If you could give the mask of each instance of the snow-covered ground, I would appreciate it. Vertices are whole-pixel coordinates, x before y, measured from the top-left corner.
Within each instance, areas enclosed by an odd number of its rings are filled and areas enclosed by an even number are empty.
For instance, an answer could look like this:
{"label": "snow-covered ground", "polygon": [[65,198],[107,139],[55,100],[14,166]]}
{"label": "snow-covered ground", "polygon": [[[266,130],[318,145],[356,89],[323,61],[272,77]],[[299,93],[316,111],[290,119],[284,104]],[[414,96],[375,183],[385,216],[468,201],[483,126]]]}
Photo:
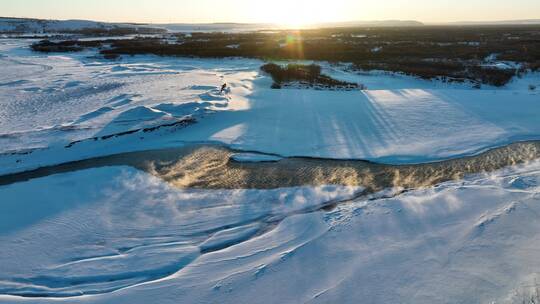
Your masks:
{"label": "snow-covered ground", "polygon": [[[335,187],[280,189],[269,191],[243,190],[225,191],[178,190],[158,179],[125,166],[105,169],[96,169],[54,176],[0,188],[0,195],[3,199],[0,209],[0,242],[3,248],[0,252],[0,263],[2,270],[0,277],[0,294],[67,296],[109,292],[133,285],[161,279],[171,275],[201,256],[201,252],[215,250],[233,245],[272,228],[275,223],[290,214],[307,210],[332,200],[340,200],[353,196],[362,189]],[[26,210],[33,210],[29,216]]]}
{"label": "snow-covered ground", "polygon": [[243,61],[241,66],[232,61],[180,59],[126,58],[119,63],[95,58],[94,52],[65,55],[44,55],[33,53],[28,49],[28,41],[0,40],[0,62],[4,67],[0,80],[0,95],[2,106],[0,110],[0,153],[59,146],[63,146],[77,140],[114,134],[141,128],[169,124],[183,119],[187,116],[199,116],[218,110],[229,109],[234,106],[225,94],[220,94],[219,89],[225,76],[246,78],[246,70],[255,71],[258,64]]}
{"label": "snow-covered ground", "polygon": [[45,303],[60,301],[91,303],[252,303],[255,298],[257,303],[358,303],[359,299],[367,303],[520,303],[527,286],[532,286],[540,273],[540,203],[540,161],[525,166],[509,168],[492,174],[471,177],[463,181],[446,183],[434,188],[414,191],[391,198],[371,200],[359,199],[341,205],[329,212],[317,211],[317,206],[329,201],[341,201],[354,196],[360,189],[337,187],[219,191],[174,189],[159,179],[126,167],[114,167],[61,174],[12,185],[0,187],[0,241],[2,245],[0,252],[0,303],[26,302]]}
{"label": "snow-covered ground", "polygon": [[[255,190],[208,190],[178,189],[160,179],[128,167],[109,167],[52,175],[0,187],[0,303],[53,303],[255,303],[394,303],[520,303],[534,294],[540,269],[540,203],[540,160],[496,172],[392,196],[399,191],[390,189],[369,197],[359,196],[363,188],[328,186]],[[268,162],[291,156],[364,159],[390,163],[412,163],[459,157],[520,140],[540,139],[540,94],[528,88],[531,83],[540,87],[540,74],[529,74],[503,88],[472,89],[467,84],[447,84],[382,73],[355,74],[326,63],[323,71],[336,78],[366,84],[366,91],[271,90],[271,78],[259,73],[260,61],[241,59],[205,59],[134,56],[111,62],[97,57],[93,51],[74,54],[33,54],[28,48],[28,40],[0,39],[0,175],[61,163],[124,152],[167,148],[198,143],[226,144],[240,151],[232,158],[240,162]],[[320,209],[339,202],[334,210]],[[219,91],[224,82],[230,87],[224,92]]]}
{"label": "snow-covered ground", "polygon": [[[530,74],[501,89],[487,87],[478,91],[462,84],[446,84],[420,80],[410,77],[377,73],[363,74],[350,73],[330,65],[324,65],[325,72],[337,78],[366,84],[369,90],[350,92],[299,90],[272,90],[270,78],[259,73],[260,61],[241,59],[215,60],[145,56],[125,57],[120,61],[108,61],[96,57],[93,51],[75,54],[47,55],[33,53],[27,48],[28,41],[0,40],[0,61],[4,71],[0,77],[0,153],[19,153],[15,155],[0,156],[0,173],[14,172],[94,156],[134,150],[154,149],[194,142],[218,142],[239,149],[264,152],[284,156],[301,156],[363,159],[391,163],[412,163],[438,160],[472,154],[515,141],[538,139],[540,135],[540,95],[528,89],[528,84],[540,84],[540,74]],[[66,149],[71,142],[171,124],[187,119],[192,117],[198,122],[181,130],[146,133],[84,144]],[[219,88],[225,81],[231,89],[221,94]],[[29,155],[19,154],[32,149],[41,149]]]}

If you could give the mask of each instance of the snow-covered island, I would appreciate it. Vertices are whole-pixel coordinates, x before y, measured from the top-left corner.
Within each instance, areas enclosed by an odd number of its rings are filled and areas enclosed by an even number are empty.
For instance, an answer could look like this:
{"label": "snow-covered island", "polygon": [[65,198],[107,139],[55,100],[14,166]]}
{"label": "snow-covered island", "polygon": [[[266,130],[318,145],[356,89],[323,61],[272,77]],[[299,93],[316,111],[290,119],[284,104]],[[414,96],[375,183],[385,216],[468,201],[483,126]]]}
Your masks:
{"label": "snow-covered island", "polygon": [[[499,45],[485,37],[481,44],[447,30],[431,43],[433,57],[396,61],[390,55],[402,44],[380,43],[394,34],[388,29],[355,30],[324,30],[324,34],[342,41],[329,51],[302,48],[304,59],[291,57],[266,58],[266,51],[298,57],[301,41],[318,44],[319,31],[305,31],[305,36],[271,33],[259,42],[262,33],[174,33],[112,37],[71,36],[47,41],[8,36],[0,40],[0,303],[453,303],[538,303],[540,265],[540,82],[538,49],[528,48],[527,57],[518,62],[514,52],[491,54],[477,58],[440,60],[440,55],[455,50],[487,52]],[[344,54],[343,44],[357,51],[364,42],[366,60],[316,60],[330,54]],[[527,37],[524,43],[540,46],[537,26],[501,28]],[[270,63],[283,75],[260,69]],[[260,46],[261,54],[249,53]],[[408,29],[415,36],[421,29]],[[288,89],[276,90],[276,83]]]}

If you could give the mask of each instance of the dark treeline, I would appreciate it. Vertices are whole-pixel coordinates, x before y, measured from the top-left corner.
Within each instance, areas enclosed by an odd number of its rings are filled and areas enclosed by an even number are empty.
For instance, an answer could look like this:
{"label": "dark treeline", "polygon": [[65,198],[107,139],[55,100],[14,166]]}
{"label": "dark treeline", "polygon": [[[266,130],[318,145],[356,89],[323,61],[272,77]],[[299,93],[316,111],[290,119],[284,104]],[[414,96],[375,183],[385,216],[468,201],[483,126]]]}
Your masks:
{"label": "dark treeline", "polygon": [[[118,40],[101,44],[101,53],[109,57],[120,55],[151,54],[163,56],[232,57],[260,58],[266,60],[309,60],[353,63],[353,67],[360,70],[380,70],[404,73],[428,79],[439,78],[451,81],[462,81],[466,80],[499,86],[506,84],[513,77],[528,70],[540,70],[540,26],[502,26],[458,27],[449,27],[373,28],[350,28],[247,33],[194,33],[190,35],[178,34],[173,37],[175,41],[159,39]],[[489,58],[501,61],[510,61],[520,64],[519,68],[499,69],[489,64]],[[58,51],[59,46],[48,42],[37,43],[34,49],[40,51]],[[70,45],[61,46],[68,51],[75,51],[84,46],[72,41]]]}

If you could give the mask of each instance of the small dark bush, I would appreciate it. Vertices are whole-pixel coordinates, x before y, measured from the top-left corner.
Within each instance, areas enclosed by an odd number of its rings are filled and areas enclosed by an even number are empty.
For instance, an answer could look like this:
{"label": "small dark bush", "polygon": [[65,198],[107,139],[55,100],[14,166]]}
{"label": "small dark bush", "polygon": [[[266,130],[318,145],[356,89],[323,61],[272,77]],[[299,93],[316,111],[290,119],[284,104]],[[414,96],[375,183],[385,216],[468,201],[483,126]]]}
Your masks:
{"label": "small dark bush", "polygon": [[102,41],[87,41],[69,40],[57,42],[52,42],[48,40],[42,40],[42,41],[32,44],[31,47],[33,51],[49,53],[50,52],[79,52],[87,48],[97,47],[101,47],[103,43]]}
{"label": "small dark bush", "polygon": [[273,79],[276,83],[280,83],[294,81],[307,81],[313,83],[321,77],[321,67],[315,64],[310,65],[290,64],[283,68],[281,66],[271,63],[261,66],[261,70],[271,75]]}
{"label": "small dark bush", "polygon": [[308,65],[292,64],[282,67],[273,63],[262,65],[261,70],[271,76],[274,81],[272,88],[277,89],[282,88],[283,85],[293,82],[298,82],[302,84],[308,84],[309,86],[313,86],[317,85],[329,88],[352,89],[357,89],[359,88],[358,84],[336,80],[326,75],[321,74],[322,70],[320,66],[314,64]]}
{"label": "small dark bush", "polygon": [[65,41],[57,43],[52,42],[45,40],[40,42],[32,44],[31,47],[33,51],[49,53],[50,52],[78,52],[83,50],[83,48],[77,45],[77,43],[73,41]]}

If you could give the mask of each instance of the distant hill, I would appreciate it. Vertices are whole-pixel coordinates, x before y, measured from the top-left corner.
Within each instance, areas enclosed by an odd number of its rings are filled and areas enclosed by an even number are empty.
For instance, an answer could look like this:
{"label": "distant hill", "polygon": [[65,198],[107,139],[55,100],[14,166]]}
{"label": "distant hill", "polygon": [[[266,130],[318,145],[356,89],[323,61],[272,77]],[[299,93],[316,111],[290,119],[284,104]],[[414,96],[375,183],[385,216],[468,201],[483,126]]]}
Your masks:
{"label": "distant hill", "polygon": [[[112,23],[83,20],[51,20],[22,18],[0,17],[0,33],[52,33],[86,31],[109,31],[121,29],[139,29],[143,30],[160,29],[172,32],[241,32],[262,30],[283,29],[283,26],[267,23],[213,23],[191,24],[178,23],[162,24],[143,24],[121,23]],[[422,22],[414,21],[392,20],[386,20],[382,21],[358,21],[344,22],[322,23],[308,26],[308,28],[352,27],[399,27],[422,26]]]}
{"label": "distant hill", "polygon": [[[264,30],[284,29],[284,27],[280,25],[268,23],[201,23],[197,24],[181,23],[155,24],[112,23],[83,20],[52,20],[21,18],[0,17],[0,33],[50,33],[73,32],[112,31],[127,30],[127,33],[132,32],[150,33],[162,31],[175,32],[242,32]],[[426,25],[422,22],[411,20],[374,20],[372,21],[359,21],[337,22],[313,24],[306,28],[327,28],[350,27],[418,27]],[[486,21],[439,23],[436,25],[452,25],[463,26],[486,25],[529,25],[540,24],[540,19],[530,19],[526,20]]]}
{"label": "distant hill", "polygon": [[453,25],[465,25],[463,26],[470,25],[540,25],[540,19],[526,19],[524,20],[514,20],[492,21],[464,21],[458,22],[446,23],[444,24]]}
{"label": "distant hill", "polygon": [[[179,23],[181,24],[150,24],[147,26],[156,26],[167,29],[172,32],[213,32],[217,31],[224,32],[238,32],[264,30],[281,29],[285,28],[281,25],[268,23],[220,23],[186,24]],[[400,27],[423,26],[423,23],[416,21],[387,20],[383,21],[358,21],[344,22],[322,23],[310,25],[306,28],[321,28],[344,27]]]}
{"label": "distant hill", "polygon": [[140,30],[147,32],[153,29],[145,25],[100,22],[84,20],[50,20],[38,19],[20,18],[0,17],[0,33],[54,33],[98,30],[103,31],[109,31],[123,29],[130,29],[135,31]]}
{"label": "distant hill", "polygon": [[375,20],[373,21],[356,21],[344,22],[324,23],[318,24],[318,27],[410,27],[421,26],[425,25],[421,22],[412,20]]}

